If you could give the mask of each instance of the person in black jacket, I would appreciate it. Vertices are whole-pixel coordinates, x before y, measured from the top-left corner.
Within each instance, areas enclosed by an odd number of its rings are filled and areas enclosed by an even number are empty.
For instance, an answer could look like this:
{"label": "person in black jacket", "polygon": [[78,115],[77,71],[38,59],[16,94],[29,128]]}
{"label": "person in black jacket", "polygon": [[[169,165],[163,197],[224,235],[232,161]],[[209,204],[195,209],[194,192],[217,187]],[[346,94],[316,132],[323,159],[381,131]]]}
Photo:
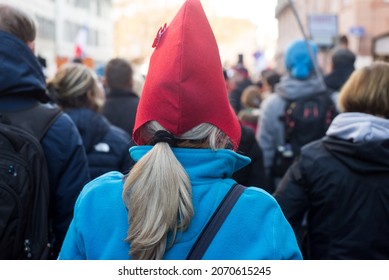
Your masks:
{"label": "person in black jacket", "polygon": [[[241,129],[241,140],[237,150],[237,153],[244,155],[250,158],[251,162],[246,166],[237,171],[233,174],[232,178],[241,184],[247,186],[258,186],[270,193],[271,189],[270,189],[268,180],[266,176],[263,160],[263,153],[260,145],[257,141],[253,129],[244,125],[240,120],[239,122]],[[226,83],[226,87],[228,91],[229,78],[225,69],[223,69],[223,75]],[[230,105],[232,101],[229,99]]]}
{"label": "person in black jacket", "polygon": [[[40,64],[34,53],[34,43],[36,36],[36,26],[32,16],[15,7],[5,4],[0,4],[0,109],[0,113],[23,111],[49,102],[49,98],[46,93],[46,87],[45,78]],[[74,204],[82,188],[90,179],[88,169],[88,164],[81,138],[76,127],[67,114],[61,113],[42,138],[41,143],[46,159],[48,168],[50,188],[51,210],[49,214],[52,222],[55,241],[53,245],[53,258],[56,258],[73,215]]]}
{"label": "person in black jacket", "polygon": [[245,88],[252,84],[252,83],[248,70],[243,66],[239,64],[237,66],[233,67],[233,75],[230,80],[230,83],[232,86],[229,93],[229,99],[230,103],[236,114],[240,114],[239,113],[242,108],[241,97]]}
{"label": "person in black jacket", "polygon": [[102,87],[99,83],[96,74],[85,65],[77,63],[70,63],[62,66],[48,85],[51,90],[52,97],[60,106],[72,119],[76,125],[81,135],[88,159],[90,175],[92,179],[110,171],[119,171],[127,174],[133,163],[128,151],[132,144],[131,138],[129,134],[120,128],[113,125],[102,115],[100,111],[105,99]]}
{"label": "person in black jacket", "polygon": [[[274,194],[288,220],[294,229],[297,236],[306,236],[300,243],[305,259],[389,259],[389,110],[389,64],[384,62],[376,62],[371,65],[355,71],[343,87],[340,93],[338,105],[342,112],[333,121],[324,138],[303,146],[300,158],[289,169],[283,178],[278,189]],[[305,219],[306,225],[306,234],[300,234],[301,226]]]}
{"label": "person in black jacket", "polygon": [[247,186],[256,186],[260,187],[270,193],[271,191],[265,172],[263,161],[263,155],[262,150],[258,142],[256,141],[254,133],[252,129],[241,124],[241,140],[237,150],[237,153],[244,155],[250,158],[251,160],[250,164],[237,171],[233,174],[232,178],[241,184]]}
{"label": "person in black jacket", "polygon": [[121,128],[132,136],[139,99],[138,95],[133,90],[133,70],[131,65],[126,59],[116,58],[109,61],[105,69],[105,82],[108,89],[106,101],[103,107],[103,114],[112,124]]}
{"label": "person in black jacket", "polygon": [[354,66],[356,58],[355,54],[349,50],[344,48],[340,48],[335,50],[331,57],[332,63],[332,67],[331,72],[324,77],[324,81],[327,87],[333,92],[339,92],[344,84],[355,69],[355,66]]}

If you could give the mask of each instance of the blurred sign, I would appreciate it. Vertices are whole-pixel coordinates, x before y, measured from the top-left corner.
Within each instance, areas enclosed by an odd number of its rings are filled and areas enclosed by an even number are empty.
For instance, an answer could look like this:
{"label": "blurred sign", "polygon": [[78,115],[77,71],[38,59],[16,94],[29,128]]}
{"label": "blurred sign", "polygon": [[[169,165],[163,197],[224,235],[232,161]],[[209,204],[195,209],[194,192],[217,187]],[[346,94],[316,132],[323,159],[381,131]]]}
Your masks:
{"label": "blurred sign", "polygon": [[373,42],[373,54],[376,55],[384,55],[389,56],[389,34],[386,34],[386,35],[375,38]]}
{"label": "blurred sign", "polygon": [[365,35],[365,31],[364,27],[360,26],[354,26],[356,27],[352,27],[349,29],[349,33],[354,36],[357,37],[363,37]]}
{"label": "blurred sign", "polygon": [[338,35],[338,26],[337,15],[333,14],[313,14],[308,16],[308,23],[311,39],[320,47],[331,47],[333,46]]}

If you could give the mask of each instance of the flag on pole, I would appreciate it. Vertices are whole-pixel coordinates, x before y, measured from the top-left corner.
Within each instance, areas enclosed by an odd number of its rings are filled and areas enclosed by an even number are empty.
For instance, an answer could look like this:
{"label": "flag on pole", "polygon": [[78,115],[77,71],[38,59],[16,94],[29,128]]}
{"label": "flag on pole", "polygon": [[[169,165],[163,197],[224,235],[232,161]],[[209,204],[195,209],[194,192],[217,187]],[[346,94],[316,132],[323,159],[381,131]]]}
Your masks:
{"label": "flag on pole", "polygon": [[74,54],[76,58],[80,58],[81,59],[86,57],[87,40],[88,34],[88,30],[86,26],[82,26],[78,31],[76,38]]}

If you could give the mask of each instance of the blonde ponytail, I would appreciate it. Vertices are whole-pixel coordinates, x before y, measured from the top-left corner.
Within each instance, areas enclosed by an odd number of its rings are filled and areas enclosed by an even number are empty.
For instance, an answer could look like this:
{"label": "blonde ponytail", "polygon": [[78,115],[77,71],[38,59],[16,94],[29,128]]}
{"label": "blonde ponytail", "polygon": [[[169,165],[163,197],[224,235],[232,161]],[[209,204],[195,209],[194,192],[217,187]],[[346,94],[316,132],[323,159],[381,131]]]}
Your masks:
{"label": "blonde ponytail", "polygon": [[189,226],[193,213],[193,209],[191,199],[191,186],[189,178],[181,164],[177,160],[168,144],[164,143],[157,143],[132,169],[126,182],[124,188],[124,200],[129,211],[129,220],[131,224],[126,241],[131,243],[130,255],[134,259],[144,260],[149,259],[162,259],[167,245],[168,233],[171,233],[171,246],[175,239],[176,232],[180,230],[184,231]]}
{"label": "blonde ponytail", "polygon": [[[177,231],[186,231],[194,214],[191,196],[191,184],[187,173],[175,156],[170,146],[166,142],[155,143],[153,148],[135,164],[124,184],[123,199],[129,212],[128,216],[130,227],[125,241],[131,243],[130,255],[132,259],[141,260],[155,260],[162,259],[166,249],[173,245]],[[199,126],[180,136],[183,140],[183,146],[199,146],[186,139],[192,139],[207,140],[197,142],[212,148],[223,148],[231,142],[218,128],[208,124]],[[157,122],[149,122],[145,128],[148,140],[159,130],[164,130]]]}

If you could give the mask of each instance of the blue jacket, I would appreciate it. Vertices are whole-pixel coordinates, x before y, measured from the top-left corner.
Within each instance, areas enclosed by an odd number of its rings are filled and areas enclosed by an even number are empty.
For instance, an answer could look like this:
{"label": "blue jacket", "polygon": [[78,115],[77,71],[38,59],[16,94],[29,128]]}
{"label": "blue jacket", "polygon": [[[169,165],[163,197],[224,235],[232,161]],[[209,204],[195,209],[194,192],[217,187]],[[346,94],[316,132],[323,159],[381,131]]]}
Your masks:
{"label": "blue jacket", "polygon": [[119,171],[123,173],[127,173],[133,164],[133,162],[127,150],[132,146],[132,139],[128,133],[118,127],[114,126],[101,114],[86,108],[68,109],[66,112],[72,119],[76,125],[81,135],[88,159],[91,179],[93,179],[101,175],[110,171]]}
{"label": "blue jacket", "polygon": [[[51,209],[50,214],[53,219],[54,232],[56,237],[56,242],[54,245],[54,254],[58,254],[61,245],[73,215],[73,210],[75,202],[83,186],[90,180],[85,151],[82,145],[82,141],[75,125],[68,115],[62,113],[48,130],[41,142],[46,158],[48,164],[49,178],[51,190]],[[49,100],[45,93],[45,79],[40,65],[33,53],[23,42],[14,36],[0,30],[0,111],[5,112],[8,110],[20,110],[36,105],[37,102]]]}
{"label": "blue jacket", "polygon": [[[202,259],[302,259],[293,231],[273,197],[259,188],[251,187],[246,189],[229,215]],[[111,172],[96,179],[86,186],[77,200],[74,217],[64,242],[59,259],[129,259],[129,251],[130,245],[124,241],[129,226],[127,216],[127,210],[122,200],[123,182],[123,175],[117,172]],[[174,246],[166,251],[163,259],[185,259],[192,246],[206,223],[230,188],[235,182],[230,178],[233,172],[248,164],[249,159],[229,150],[190,149],[174,148],[174,153],[189,175],[192,185],[192,199],[195,214],[187,231],[177,236]],[[132,158],[137,161],[149,150],[151,146],[138,146],[130,149]]]}

